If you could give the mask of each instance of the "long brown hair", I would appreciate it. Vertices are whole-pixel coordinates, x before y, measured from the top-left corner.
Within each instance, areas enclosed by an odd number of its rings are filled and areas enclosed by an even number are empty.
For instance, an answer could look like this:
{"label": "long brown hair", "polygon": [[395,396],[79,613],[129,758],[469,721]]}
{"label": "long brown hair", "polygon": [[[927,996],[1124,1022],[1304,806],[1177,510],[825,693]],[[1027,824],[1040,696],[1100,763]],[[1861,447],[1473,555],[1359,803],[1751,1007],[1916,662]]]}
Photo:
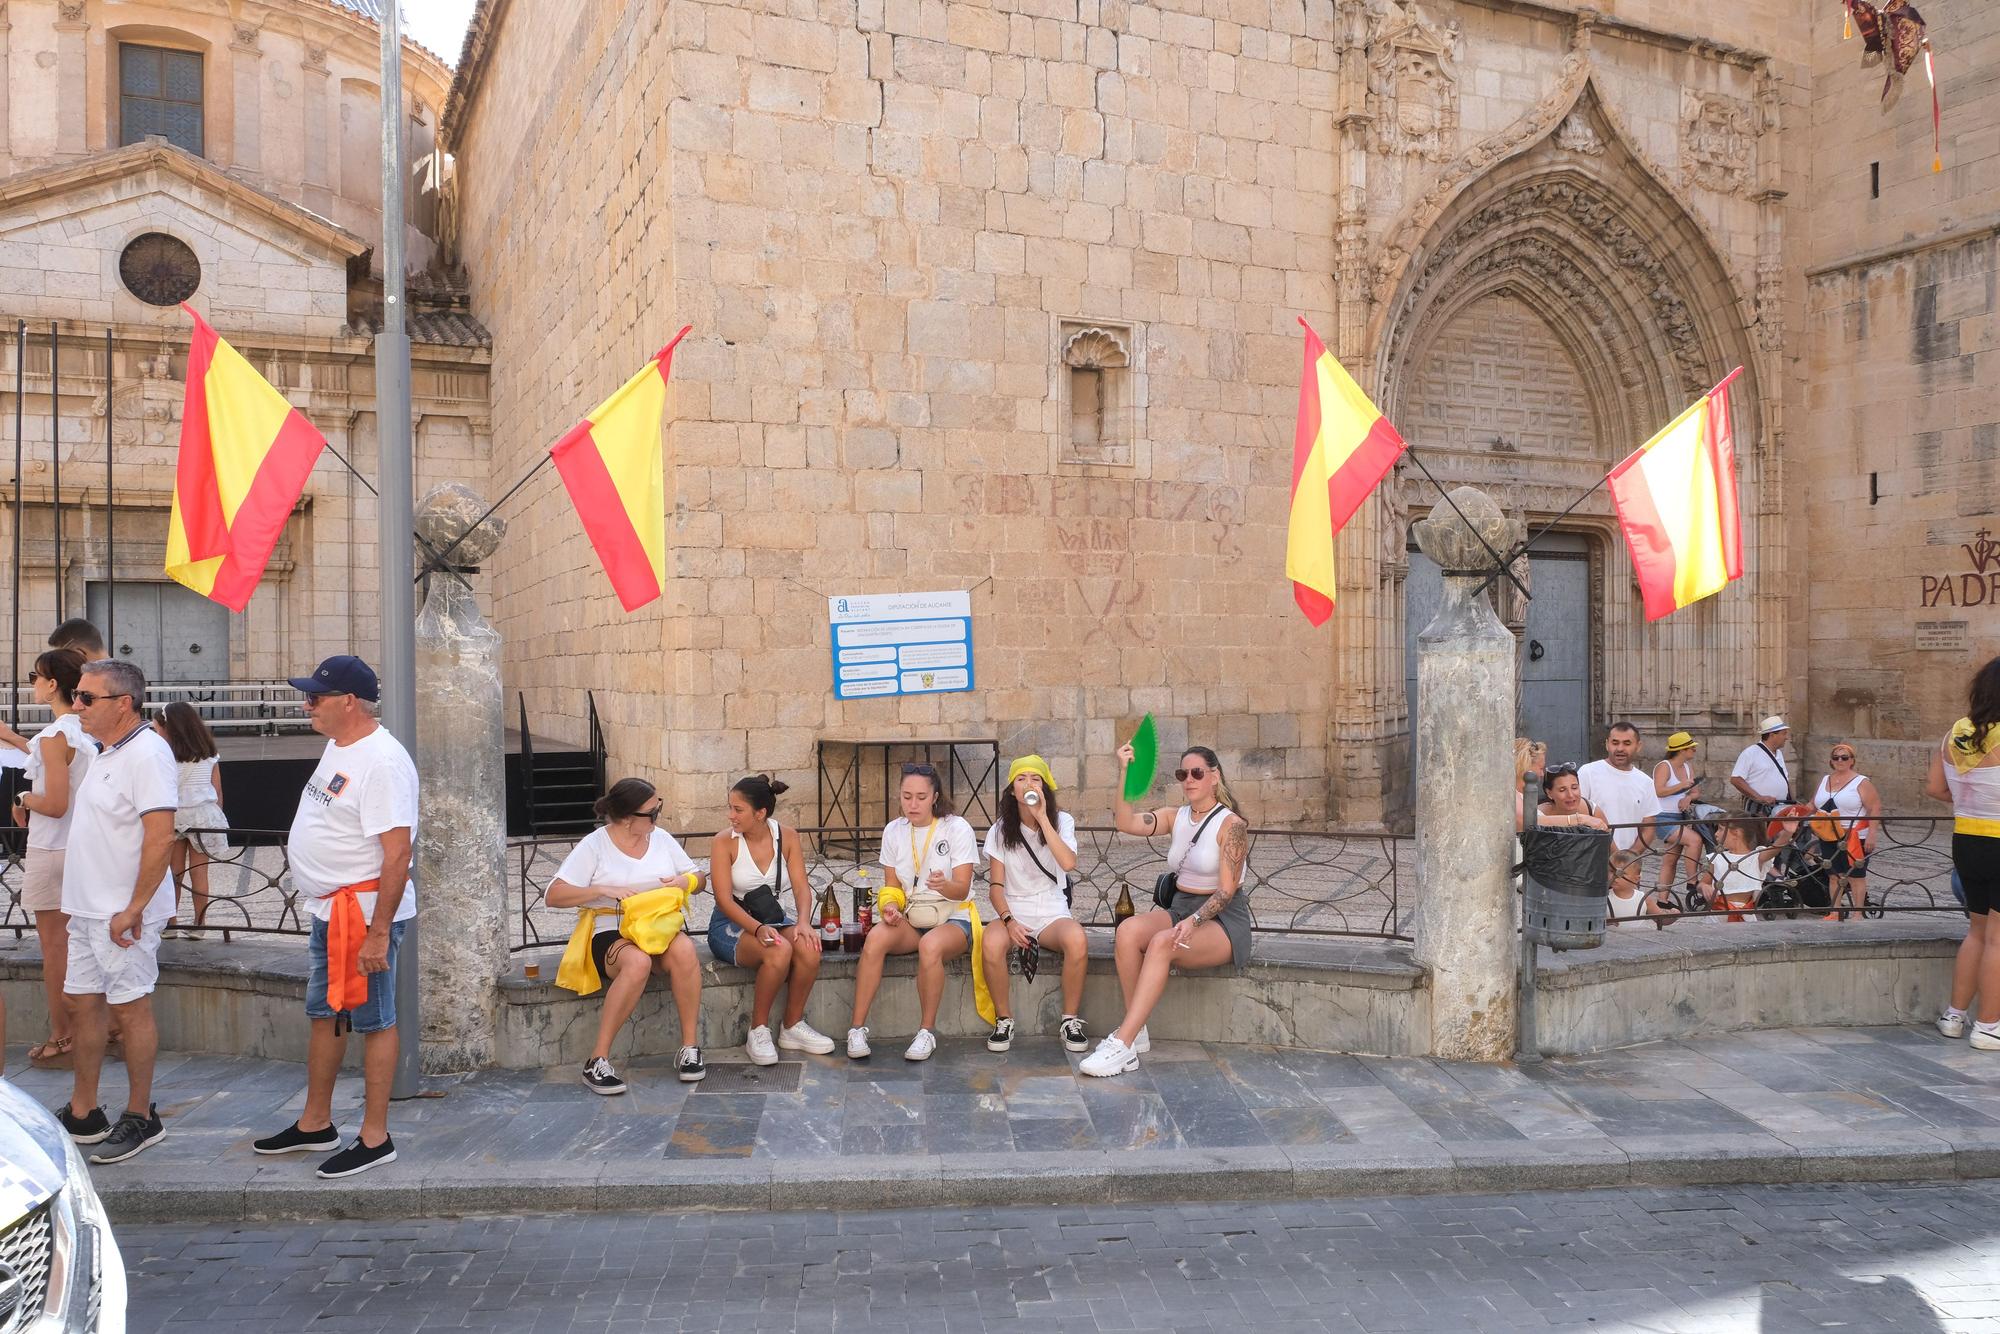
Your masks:
{"label": "long brown hair", "polygon": [[1972,725],[1975,745],[1983,748],[1988,730],[2000,725],[2000,656],[1996,656],[1985,664],[1974,676],[1970,685],[1967,717]]}
{"label": "long brown hair", "polygon": [[193,705],[185,701],[175,701],[166,705],[160,713],[157,724],[158,730],[168,742],[177,762],[188,763],[217,757],[218,751],[213,735]]}

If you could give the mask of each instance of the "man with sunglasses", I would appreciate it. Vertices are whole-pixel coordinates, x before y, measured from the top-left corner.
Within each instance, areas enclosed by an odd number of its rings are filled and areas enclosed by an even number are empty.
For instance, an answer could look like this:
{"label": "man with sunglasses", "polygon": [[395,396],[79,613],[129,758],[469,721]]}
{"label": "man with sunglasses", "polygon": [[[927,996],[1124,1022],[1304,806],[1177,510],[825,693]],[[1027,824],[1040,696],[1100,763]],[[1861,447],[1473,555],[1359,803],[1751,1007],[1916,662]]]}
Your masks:
{"label": "man with sunglasses", "polygon": [[[395,1005],[397,955],[405,924],[417,911],[409,874],[418,810],[418,773],[405,748],[377,719],[378,679],[360,657],[340,655],[325,660],[310,677],[292,678],[313,729],[329,740],[303,792],[286,843],[292,881],[312,915],[306,1007],[311,1026],[307,1060],[308,1087],[301,1115],[291,1127],[253,1143],[256,1152],[267,1155],[336,1150],[316,1170],[324,1180],[352,1176],[396,1160],[387,1128],[388,1102],[399,1050]],[[359,1133],[345,1149],[332,1119],[332,1094],[346,1046],[345,1027],[364,1036],[364,1111]]]}
{"label": "man with sunglasses", "polygon": [[[157,950],[175,900],[167,867],[179,790],[172,748],[142,717],[145,675],[132,663],[102,659],[87,663],[71,698],[83,728],[101,747],[75,795],[63,870],[62,910],[68,918],[68,952],[64,991],[71,1001],[74,1065],[73,1095],[57,1114],[76,1142],[96,1145],[88,1157],[101,1164],[126,1161],[163,1137],[165,1130],[149,1097],[158,1045],[150,998],[158,979]],[[128,1086],[127,1110],[113,1126],[98,1105],[98,1081],[113,1013],[122,1031]]]}

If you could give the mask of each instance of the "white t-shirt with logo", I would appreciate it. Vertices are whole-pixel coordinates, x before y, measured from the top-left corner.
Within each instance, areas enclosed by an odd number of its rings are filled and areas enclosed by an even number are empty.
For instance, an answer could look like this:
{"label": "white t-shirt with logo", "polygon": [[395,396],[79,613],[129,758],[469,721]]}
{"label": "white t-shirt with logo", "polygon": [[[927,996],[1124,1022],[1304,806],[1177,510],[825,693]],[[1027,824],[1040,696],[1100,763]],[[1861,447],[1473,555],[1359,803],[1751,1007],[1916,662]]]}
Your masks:
{"label": "white t-shirt with logo", "polygon": [[80,719],[75,713],[65,713],[40,730],[29,743],[25,772],[36,795],[46,794],[48,785],[42,751],[43,741],[56,736],[63,738],[71,750],[68,772],[69,805],[60,817],[30,811],[27,847],[38,850],[61,850],[65,848],[81,785],[99,749],[97,743],[83,732]]}
{"label": "white t-shirt with logo", "polygon": [[[72,817],[64,864],[62,910],[72,917],[108,920],[131,904],[144,844],[143,815],[177,810],[177,767],[170,745],[148,725],[142,724],[125,738],[102,749],[72,796]],[[142,922],[150,924],[173,916],[175,900],[170,871],[164,873],[142,913]]]}
{"label": "white t-shirt with logo", "polygon": [[[616,846],[607,827],[600,827],[579,841],[561,863],[555,878],[578,888],[607,888],[629,893],[651,890],[680,880],[698,868],[671,834],[655,828],[642,858],[631,858]],[[599,933],[620,929],[619,898],[605,895],[577,906],[600,909],[594,930]]]}
{"label": "white t-shirt with logo", "polygon": [[[386,727],[379,727],[344,747],[330,741],[303,792],[286,844],[293,882],[316,920],[331,919],[331,896],[344,886],[379,879],[385,858],[380,836],[393,829],[409,828],[414,852],[418,814],[418,774],[407,752]],[[417,914],[414,889],[407,883],[393,921],[405,921]],[[356,894],[364,917],[372,920],[376,896],[373,891]]]}
{"label": "white t-shirt with logo", "polygon": [[1743,779],[1752,790],[1766,797],[1784,800],[1790,792],[1788,773],[1782,762],[1783,750],[1775,751],[1779,758],[1775,761],[1761,744],[1753,743],[1741,752],[1732,770],[1731,777]]}
{"label": "white t-shirt with logo", "polygon": [[[1070,914],[1059,885],[1064,874],[1045,841],[1039,827],[1022,818],[1020,832],[1026,846],[1007,846],[999,821],[990,828],[982,851],[990,862],[998,862],[1004,871],[1004,894],[1010,911],[1027,922],[1043,924]],[[1070,812],[1059,812],[1055,821],[1057,837],[1074,853],[1077,849],[1074,821]]]}
{"label": "white t-shirt with logo", "polygon": [[[1636,825],[1657,816],[1659,801],[1653,777],[1636,766],[1621,772],[1604,759],[1584,764],[1579,771],[1581,794],[1613,825]],[[1636,828],[1613,828],[1614,847],[1625,850],[1636,843],[1640,831]]]}
{"label": "white t-shirt with logo", "polygon": [[948,879],[957,867],[977,864],[978,845],[974,830],[961,816],[949,815],[915,829],[905,817],[894,820],[884,830],[879,864],[896,872],[911,904],[929,900],[961,906],[968,901],[949,899],[928,888],[927,879],[932,871],[942,871]]}

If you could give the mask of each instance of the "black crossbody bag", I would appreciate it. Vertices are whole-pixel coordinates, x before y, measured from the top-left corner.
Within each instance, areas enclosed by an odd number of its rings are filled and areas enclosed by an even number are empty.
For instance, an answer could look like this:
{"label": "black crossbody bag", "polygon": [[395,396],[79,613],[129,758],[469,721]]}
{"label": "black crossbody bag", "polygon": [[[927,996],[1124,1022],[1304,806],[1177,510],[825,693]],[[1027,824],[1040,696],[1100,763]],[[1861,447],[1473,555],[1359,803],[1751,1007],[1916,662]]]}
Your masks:
{"label": "black crossbody bag", "polygon": [[[1171,910],[1174,896],[1178,891],[1178,865],[1173,869],[1156,877],[1153,894],[1155,905],[1162,909]],[[1207,826],[1226,808],[1219,801],[1197,828],[1182,858],[1183,863],[1197,845]]]}
{"label": "black crossbody bag", "polygon": [[740,906],[761,925],[778,925],[784,921],[786,914],[777,893],[785,879],[784,851],[781,825],[774,841],[774,860],[771,883],[761,883],[743,894],[739,900]]}

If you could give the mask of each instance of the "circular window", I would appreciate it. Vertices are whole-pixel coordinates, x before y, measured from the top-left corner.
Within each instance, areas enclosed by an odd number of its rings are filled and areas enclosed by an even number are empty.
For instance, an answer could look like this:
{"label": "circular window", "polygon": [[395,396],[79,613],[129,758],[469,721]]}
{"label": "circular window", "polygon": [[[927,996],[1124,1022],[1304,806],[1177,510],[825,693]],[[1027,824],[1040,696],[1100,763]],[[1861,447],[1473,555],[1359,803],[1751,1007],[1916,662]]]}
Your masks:
{"label": "circular window", "polygon": [[170,307],[186,300],[197,291],[201,276],[200,262],[190,247],[171,235],[153,232],[135,238],[122,252],[119,263],[120,277],[126,288],[139,299],[155,306]]}

